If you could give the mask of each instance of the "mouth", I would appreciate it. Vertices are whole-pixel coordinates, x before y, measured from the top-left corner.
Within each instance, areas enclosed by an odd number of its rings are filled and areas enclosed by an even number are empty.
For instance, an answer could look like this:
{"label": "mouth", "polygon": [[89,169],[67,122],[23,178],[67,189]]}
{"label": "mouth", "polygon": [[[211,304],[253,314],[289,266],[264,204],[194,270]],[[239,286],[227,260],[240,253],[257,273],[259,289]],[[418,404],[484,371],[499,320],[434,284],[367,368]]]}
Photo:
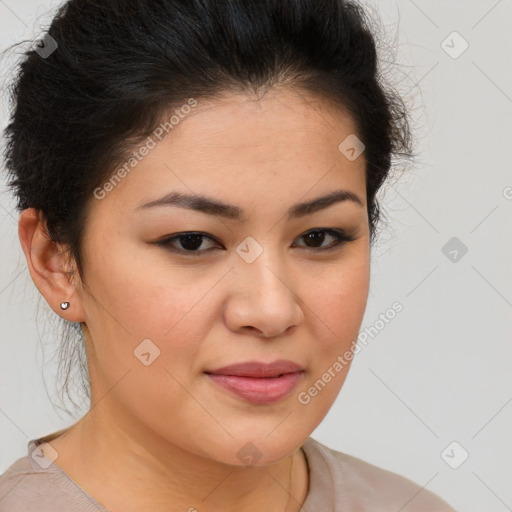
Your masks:
{"label": "mouth", "polygon": [[281,360],[268,363],[263,363],[252,361],[226,366],[221,368],[204,372],[213,382],[222,388],[254,404],[268,404],[277,402],[290,395],[304,375],[304,369],[299,365],[290,361]]}

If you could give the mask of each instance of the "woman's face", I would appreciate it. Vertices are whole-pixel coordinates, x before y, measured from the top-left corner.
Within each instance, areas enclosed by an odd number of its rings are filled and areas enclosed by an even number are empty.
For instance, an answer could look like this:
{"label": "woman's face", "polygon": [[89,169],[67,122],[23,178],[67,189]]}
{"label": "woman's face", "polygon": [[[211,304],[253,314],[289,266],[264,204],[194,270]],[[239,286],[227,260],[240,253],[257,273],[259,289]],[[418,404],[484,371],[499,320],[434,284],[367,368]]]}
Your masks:
{"label": "woman's face", "polygon": [[[239,466],[250,461],[264,466],[281,460],[302,444],[329,411],[346,377],[350,360],[343,356],[356,340],[365,310],[369,284],[369,232],[366,197],[364,152],[359,158],[350,148],[356,130],[352,120],[326,103],[282,89],[259,100],[235,95],[212,101],[198,101],[161,141],[153,135],[153,141],[121,180],[93,200],[84,240],[85,288],[79,291],[84,312],[93,404],[102,399],[92,410],[102,416],[103,426],[133,436],[147,436],[164,441],[199,456]],[[249,377],[246,371],[221,371],[222,376],[212,377],[208,372],[244,362],[271,363],[280,360],[294,362],[302,371],[273,378]],[[147,205],[172,193],[201,196],[225,205],[221,208],[198,202]],[[348,191],[358,198],[319,203],[314,207],[296,207],[337,191]],[[355,239],[336,246],[335,234],[326,230],[341,230]],[[201,232],[205,237],[169,238],[188,232]],[[325,229],[315,235],[307,233],[318,228]],[[270,373],[291,372],[283,367]]]}

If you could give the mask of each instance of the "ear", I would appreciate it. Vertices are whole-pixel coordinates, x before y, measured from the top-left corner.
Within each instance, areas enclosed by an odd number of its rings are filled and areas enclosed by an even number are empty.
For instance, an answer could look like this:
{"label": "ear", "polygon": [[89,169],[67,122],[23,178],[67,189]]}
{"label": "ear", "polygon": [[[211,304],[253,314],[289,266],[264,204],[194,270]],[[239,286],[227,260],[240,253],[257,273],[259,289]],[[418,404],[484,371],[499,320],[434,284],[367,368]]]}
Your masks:
{"label": "ear", "polygon": [[[27,208],[21,212],[18,224],[18,234],[31,276],[38,290],[44,297],[54,312],[72,322],[84,322],[85,318],[80,293],[77,287],[78,283],[74,283],[73,273],[78,280],[78,272],[75,265],[71,263],[68,254],[63,250],[63,246],[52,241],[46,233],[46,224],[44,218],[33,208]],[[65,310],[61,309],[61,302],[70,302],[69,308]]]}

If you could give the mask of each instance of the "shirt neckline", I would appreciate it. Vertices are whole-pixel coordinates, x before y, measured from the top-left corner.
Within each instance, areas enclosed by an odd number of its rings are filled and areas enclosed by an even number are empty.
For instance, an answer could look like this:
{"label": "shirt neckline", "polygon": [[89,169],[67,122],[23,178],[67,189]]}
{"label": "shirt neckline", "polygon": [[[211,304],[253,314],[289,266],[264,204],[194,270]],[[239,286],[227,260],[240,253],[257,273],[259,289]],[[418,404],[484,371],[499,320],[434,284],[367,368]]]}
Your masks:
{"label": "shirt neckline", "polygon": [[[305,457],[308,469],[308,491],[300,512],[315,512],[318,506],[329,507],[334,510],[335,501],[334,496],[334,483],[329,465],[322,451],[323,446],[317,441],[310,437],[303,444],[301,448]],[[36,455],[32,455],[35,449],[45,442],[49,442],[67,429],[64,429],[49,435],[38,438],[32,439],[27,443],[28,457],[32,470],[38,472],[44,471],[59,474],[66,478],[68,482],[83,494],[92,505],[101,512],[111,512],[103,505],[71,478],[69,474],[39,451]],[[36,461],[37,455],[41,456],[50,461],[49,465],[44,467]]]}

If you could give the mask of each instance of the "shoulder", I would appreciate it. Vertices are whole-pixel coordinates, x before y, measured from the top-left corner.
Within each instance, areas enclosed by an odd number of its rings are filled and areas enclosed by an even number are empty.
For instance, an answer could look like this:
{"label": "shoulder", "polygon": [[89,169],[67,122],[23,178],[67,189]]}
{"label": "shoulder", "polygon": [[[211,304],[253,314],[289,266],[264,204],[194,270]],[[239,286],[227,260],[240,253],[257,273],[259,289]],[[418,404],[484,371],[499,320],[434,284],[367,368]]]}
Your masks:
{"label": "shoulder", "polygon": [[343,503],[343,510],[377,512],[395,512],[399,510],[403,512],[456,512],[449,505],[438,496],[408,479],[395,473],[376,466],[357,458],[332,449],[309,437],[303,447],[307,457],[314,459],[314,466],[321,471],[323,480],[331,478],[333,500],[336,504]]}
{"label": "shoulder", "polygon": [[31,503],[35,503],[39,501],[45,489],[51,488],[54,474],[46,472],[40,472],[33,469],[28,456],[25,456],[15,461],[4,473],[0,475],[0,512],[9,512],[19,510],[25,510],[29,511],[36,510],[36,507],[31,508]]}
{"label": "shoulder", "polygon": [[0,477],[0,512],[46,512],[93,511],[98,512],[98,508],[92,507],[86,495],[78,491],[78,486],[70,479],[55,465],[45,468],[39,467],[28,455],[15,461]]}

